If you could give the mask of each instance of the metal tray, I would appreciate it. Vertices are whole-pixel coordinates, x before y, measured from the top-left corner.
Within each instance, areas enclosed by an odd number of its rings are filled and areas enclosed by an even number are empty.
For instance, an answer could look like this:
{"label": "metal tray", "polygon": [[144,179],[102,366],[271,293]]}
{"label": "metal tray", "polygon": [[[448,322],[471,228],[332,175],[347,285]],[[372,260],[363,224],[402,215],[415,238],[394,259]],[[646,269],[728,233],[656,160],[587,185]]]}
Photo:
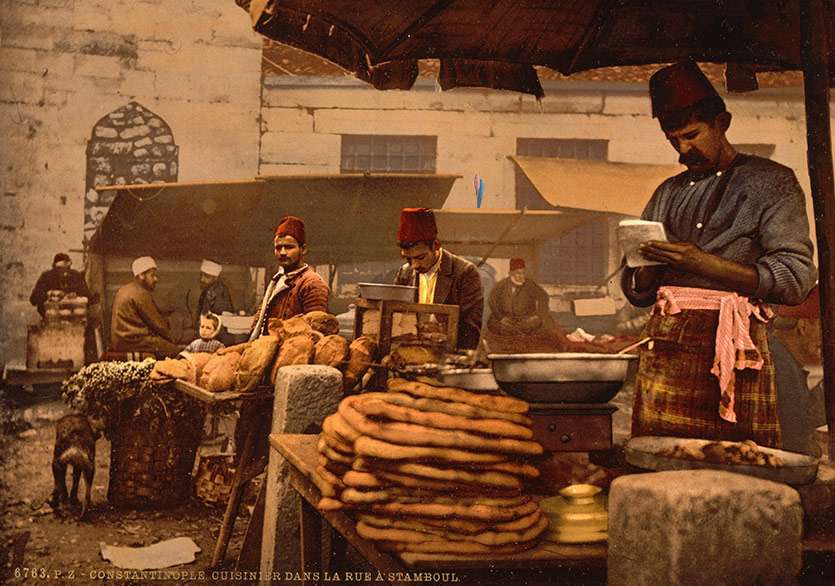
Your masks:
{"label": "metal tray", "polygon": [[684,442],[695,442],[704,445],[713,441],[696,439],[661,436],[645,436],[630,439],[626,442],[624,455],[627,463],[640,468],[654,471],[696,469],[706,469],[721,470],[745,474],[768,480],[794,485],[808,484],[815,480],[819,461],[807,455],[759,446],[762,451],[779,456],[784,461],[784,466],[775,468],[764,466],[736,464],[725,464],[691,460],[658,455],[659,451],[670,449]]}

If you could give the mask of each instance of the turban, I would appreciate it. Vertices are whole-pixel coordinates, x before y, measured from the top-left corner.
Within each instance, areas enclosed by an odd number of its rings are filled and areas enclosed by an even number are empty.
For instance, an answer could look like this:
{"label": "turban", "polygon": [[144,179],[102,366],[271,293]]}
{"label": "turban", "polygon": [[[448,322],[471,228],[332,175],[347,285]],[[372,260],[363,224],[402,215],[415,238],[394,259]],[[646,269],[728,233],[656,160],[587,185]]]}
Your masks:
{"label": "turban", "polygon": [[212,261],[204,259],[201,264],[200,268],[200,272],[204,273],[210,276],[218,277],[222,270],[221,265]]}
{"label": "turban", "polygon": [[510,260],[510,265],[509,269],[511,272],[516,270],[525,268],[525,260],[518,258],[514,258]]}
{"label": "turban", "polygon": [[296,239],[300,245],[304,245],[306,241],[305,234],[305,229],[304,222],[300,219],[294,216],[284,216],[280,221],[274,233],[274,236],[290,236]]}
{"label": "turban", "polygon": [[694,61],[688,60],[668,66],[655,72],[650,79],[649,86],[652,108],[652,116],[661,122],[673,115],[703,100],[713,97],[719,97],[718,93],[705,75]]}
{"label": "turban", "polygon": [[132,266],[132,271],[134,276],[138,276],[148,270],[157,267],[157,266],[153,258],[149,256],[143,256],[145,257],[140,257],[134,260]]}
{"label": "turban", "polygon": [[425,208],[407,208],[402,210],[397,238],[399,243],[411,243],[435,239],[437,236],[437,230],[434,215],[431,209]]}

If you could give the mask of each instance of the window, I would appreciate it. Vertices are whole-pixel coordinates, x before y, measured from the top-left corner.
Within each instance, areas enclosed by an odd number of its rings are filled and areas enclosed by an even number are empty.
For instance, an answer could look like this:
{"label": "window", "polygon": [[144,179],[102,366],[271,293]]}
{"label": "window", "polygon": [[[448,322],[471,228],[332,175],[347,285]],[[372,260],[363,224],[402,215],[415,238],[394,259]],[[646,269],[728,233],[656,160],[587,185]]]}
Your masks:
{"label": "window", "polygon": [[384,172],[389,173],[434,173],[436,162],[437,136],[391,135],[342,135],[340,173]]}
{"label": "window", "polygon": [[[540,282],[562,285],[599,285],[607,274],[609,255],[609,233],[608,222],[606,218],[581,226],[543,244],[538,251],[538,278]],[[552,139],[518,138],[517,143],[517,155],[556,158],[607,160],[608,156],[608,141],[593,139]],[[516,199],[518,209],[552,210],[557,209],[542,197],[521,170],[516,170]]]}

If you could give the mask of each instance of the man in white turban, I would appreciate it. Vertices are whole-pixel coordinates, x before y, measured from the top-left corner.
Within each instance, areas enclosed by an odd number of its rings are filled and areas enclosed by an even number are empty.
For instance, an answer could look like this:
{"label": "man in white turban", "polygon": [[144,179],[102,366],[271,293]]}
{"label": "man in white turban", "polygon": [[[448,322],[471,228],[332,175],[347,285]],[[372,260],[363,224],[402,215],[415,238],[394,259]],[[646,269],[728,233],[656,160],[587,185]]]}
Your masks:
{"label": "man in white turban", "polygon": [[180,347],[176,345],[168,323],[162,315],[153,299],[152,294],[156,287],[157,279],[157,267],[153,258],[147,256],[138,258],[132,263],[133,280],[119,288],[114,298],[111,321],[111,337],[112,349],[118,352],[151,352],[159,358],[174,356],[180,351]]}
{"label": "man in white turban", "polygon": [[194,326],[199,330],[201,316],[211,313],[219,316],[226,312],[235,313],[229,290],[225,282],[220,277],[222,266],[214,261],[203,259],[200,268],[200,287],[201,291],[198,301],[197,313]]}

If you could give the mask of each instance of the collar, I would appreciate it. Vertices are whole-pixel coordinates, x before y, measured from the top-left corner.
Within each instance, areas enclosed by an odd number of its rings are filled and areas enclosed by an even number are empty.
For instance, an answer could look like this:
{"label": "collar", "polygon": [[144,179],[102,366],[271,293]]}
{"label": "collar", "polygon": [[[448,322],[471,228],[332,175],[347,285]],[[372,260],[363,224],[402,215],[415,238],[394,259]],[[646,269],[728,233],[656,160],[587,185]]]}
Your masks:
{"label": "collar", "polygon": [[438,259],[427,272],[422,275],[426,279],[430,279],[434,277],[439,271],[444,252],[444,249],[441,247],[439,250]]}
{"label": "collar", "polygon": [[283,267],[280,268],[278,272],[273,275],[272,279],[274,281],[278,281],[282,276],[286,279],[291,278],[299,274],[309,267],[306,263],[297,269],[288,273],[284,273]]}

